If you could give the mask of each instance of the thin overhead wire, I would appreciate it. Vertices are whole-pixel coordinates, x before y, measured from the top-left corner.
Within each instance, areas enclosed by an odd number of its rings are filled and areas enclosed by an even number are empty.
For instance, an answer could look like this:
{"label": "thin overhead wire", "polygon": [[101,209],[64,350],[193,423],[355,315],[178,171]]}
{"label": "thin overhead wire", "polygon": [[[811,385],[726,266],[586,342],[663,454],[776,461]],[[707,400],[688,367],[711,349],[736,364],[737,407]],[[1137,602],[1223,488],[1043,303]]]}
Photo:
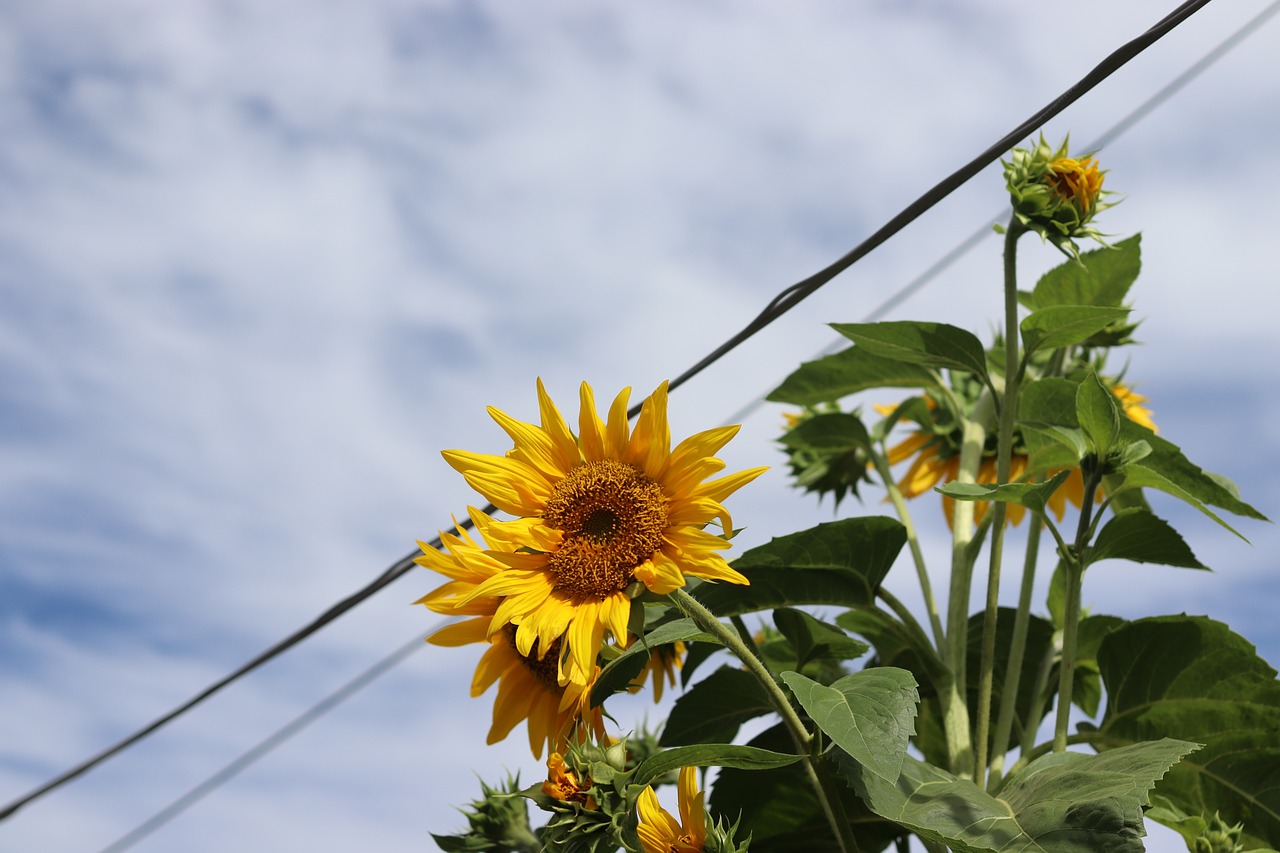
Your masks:
{"label": "thin overhead wire", "polygon": [[[673,391],[773,322],[916,219],[1032,133],[1160,39],[1210,1],[1206,0],[1187,0],[1146,31],[1113,51],[1075,84],[993,144],[919,197],[865,240],[829,266],[781,291],[749,324],[668,384]],[[395,562],[369,584],[335,604],[313,620],[179,706],[129,736],[15,800],[0,810],[0,822],[9,817],[23,806],[78,777],[167,724],[227,686],[305,639],[408,572],[414,565],[417,550]],[[638,415],[639,404],[629,411],[629,418]],[[438,536],[430,544],[436,548],[441,544]],[[464,520],[460,526],[469,529],[470,520]]]}
{"label": "thin overhead wire", "polygon": [[408,658],[412,653],[425,646],[425,640],[434,630],[421,634],[363,671],[307,710],[245,752],[136,827],[103,849],[100,853],[119,853],[130,848],[248,768],[359,691]]}

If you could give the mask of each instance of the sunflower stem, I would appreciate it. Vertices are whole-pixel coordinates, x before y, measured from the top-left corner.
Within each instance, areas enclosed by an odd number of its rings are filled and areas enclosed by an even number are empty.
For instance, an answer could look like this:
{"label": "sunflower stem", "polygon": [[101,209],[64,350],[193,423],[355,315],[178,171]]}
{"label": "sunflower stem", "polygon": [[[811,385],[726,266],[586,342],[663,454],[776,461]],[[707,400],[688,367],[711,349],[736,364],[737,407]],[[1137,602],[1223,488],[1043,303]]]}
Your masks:
{"label": "sunflower stem", "polygon": [[941,653],[945,647],[945,633],[922,551],[914,524],[902,494],[891,474],[886,455],[873,450],[871,456],[879,476],[905,530],[908,545],[910,549],[933,633],[935,646]]}
{"label": "sunflower stem", "polygon": [[[1009,481],[1012,455],[1013,429],[1018,400],[1019,341],[1016,260],[1017,241],[1025,229],[1014,215],[1006,228],[1004,253],[1005,359],[1004,391],[999,407],[999,431],[998,436],[996,482],[1002,484]],[[999,501],[993,508],[989,569],[981,651],[977,706],[975,783],[984,788],[987,769],[999,591],[1007,504]]]}
{"label": "sunflower stem", "polygon": [[[1018,608],[1016,612],[1010,649],[1000,701],[1000,707],[993,740],[995,751],[991,758],[988,788],[994,788],[1000,781],[1016,708],[1030,615],[1031,603],[1043,522],[1039,515],[1034,515],[1028,533]],[[1036,721],[1028,717],[1023,725],[1034,726]]]}
{"label": "sunflower stem", "polygon": [[1068,739],[1067,733],[1074,688],[1073,684],[1084,564],[1081,559],[1093,529],[1091,522],[1095,498],[1102,479],[1101,462],[1090,466],[1082,466],[1085,478],[1081,511],[1074,545],[1063,554],[1067,579],[1067,591],[1063,619],[1063,641],[1059,682],[1059,692],[1053,746],[1055,752],[1064,752]]}
{"label": "sunflower stem", "polygon": [[[952,566],[948,605],[947,635],[944,656],[951,678],[951,684],[939,687],[948,754],[948,770],[964,778],[969,778],[973,770],[972,736],[966,698],[968,611],[974,561],[969,549],[975,534],[973,521],[975,503],[967,501],[954,501],[952,516]],[[976,409],[973,418],[962,421],[962,438],[956,482],[975,483],[985,443],[986,429]]]}
{"label": "sunflower stem", "polygon": [[743,665],[760,683],[789,733],[799,754],[806,756],[803,760],[808,777],[843,853],[858,853],[859,849],[832,778],[818,755],[813,752],[815,740],[770,672],[734,630],[730,630],[716,615],[683,589],[676,589],[669,595],[673,603],[702,629],[713,636],[742,661]]}

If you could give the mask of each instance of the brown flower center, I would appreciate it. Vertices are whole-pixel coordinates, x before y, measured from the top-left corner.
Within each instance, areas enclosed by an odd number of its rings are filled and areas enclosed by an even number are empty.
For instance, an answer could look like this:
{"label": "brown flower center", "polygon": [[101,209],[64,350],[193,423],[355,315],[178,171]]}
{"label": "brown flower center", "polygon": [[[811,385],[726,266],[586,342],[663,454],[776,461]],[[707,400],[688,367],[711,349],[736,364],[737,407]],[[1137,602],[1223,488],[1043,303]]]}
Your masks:
{"label": "brown flower center", "polygon": [[503,627],[508,640],[525,667],[535,679],[550,689],[560,693],[563,689],[558,682],[558,663],[562,646],[561,639],[556,639],[548,648],[547,653],[540,658],[538,645],[536,641],[527,656],[521,655],[515,642],[516,625],[508,624]]}
{"label": "brown flower center", "polygon": [[600,460],[579,465],[554,487],[543,515],[545,523],[564,532],[562,542],[549,559],[548,568],[556,580],[556,588],[573,595],[587,595],[603,598],[626,587],[632,580],[634,570],[660,548],[669,517],[667,500],[661,486],[630,465],[613,460]]}

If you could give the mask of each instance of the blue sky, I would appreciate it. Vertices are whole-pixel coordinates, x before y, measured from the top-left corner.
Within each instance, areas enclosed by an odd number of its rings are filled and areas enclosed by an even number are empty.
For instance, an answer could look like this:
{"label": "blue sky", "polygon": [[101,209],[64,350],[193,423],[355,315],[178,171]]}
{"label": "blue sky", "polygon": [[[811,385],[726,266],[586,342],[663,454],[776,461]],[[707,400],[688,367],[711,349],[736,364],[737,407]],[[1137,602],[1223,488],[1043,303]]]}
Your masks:
{"label": "blue sky", "polygon": [[[0,4],[0,507],[0,800],[8,801],[179,703],[354,590],[477,500],[439,456],[440,449],[505,450],[485,405],[532,419],[536,376],[569,407],[583,378],[604,398],[628,384],[641,396],[745,325],[778,290],[824,266],[1169,10],[1170,3],[1081,1],[1070,8],[988,2],[619,5],[378,2],[56,2]],[[1133,293],[1143,324],[1128,370],[1167,435],[1203,466],[1231,477],[1264,514],[1280,515],[1277,436],[1274,238],[1280,219],[1270,197],[1279,110],[1273,22],[1103,152],[1108,185],[1127,196],[1101,223],[1113,235],[1144,231],[1144,271]],[[421,849],[427,832],[458,828],[457,806],[507,767],[532,780],[542,773],[518,739],[484,748],[491,698],[466,698],[475,653],[427,649],[135,849]],[[0,849],[97,851],[376,660],[437,622],[411,603],[438,582],[414,574],[151,740],[0,824]],[[858,320],[1002,207],[999,169],[990,169],[839,279],[671,397],[674,435],[721,423],[831,341],[825,322]],[[1280,662],[1274,527],[1242,521],[1250,547],[1170,502],[1156,502],[1217,574],[1118,565],[1087,580],[1085,599],[1097,611],[1134,616],[1187,610],[1226,620]],[[1244,1],[1212,4],[1047,127],[1085,144],[1266,6]],[[731,467],[776,466],[730,502],[746,547],[832,517],[832,511],[788,488],[774,443],[782,411],[771,404],[754,413],[724,455]],[[990,239],[892,315],[988,329],[998,316],[998,241]],[[1024,242],[1023,282],[1059,259]],[[840,514],[883,511],[875,501],[842,504]],[[896,570],[890,583],[909,599],[911,574]],[[647,709],[638,701],[615,712],[635,720]],[[1183,849],[1164,835],[1149,850]]]}

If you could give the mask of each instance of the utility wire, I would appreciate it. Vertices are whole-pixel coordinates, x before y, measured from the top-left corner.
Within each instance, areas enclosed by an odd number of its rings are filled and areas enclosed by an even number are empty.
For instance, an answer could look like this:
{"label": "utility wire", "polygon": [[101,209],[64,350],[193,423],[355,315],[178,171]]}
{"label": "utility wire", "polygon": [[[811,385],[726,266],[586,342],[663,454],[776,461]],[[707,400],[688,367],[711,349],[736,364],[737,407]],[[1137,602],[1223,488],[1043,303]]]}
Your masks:
{"label": "utility wire", "polygon": [[[1109,54],[1079,81],[978,155],[919,197],[851,251],[827,267],[782,291],[744,328],[669,383],[669,389],[676,389],[760,331],[913,221],[998,158],[1033,131],[1046,123],[1204,6],[1210,0],[1187,0],[1149,29]],[[408,572],[413,566],[417,550],[395,562],[369,584],[334,605],[313,620],[173,710],[138,731],[5,806],[0,812],[0,822],[28,803],[74,779],[178,717],[225,687],[298,643]],[[641,407],[639,403],[627,413],[634,418]],[[438,536],[430,544],[440,547]],[[469,528],[469,519],[459,526]]]}
{"label": "utility wire", "polygon": [[371,683],[407,658],[412,653],[425,646],[425,639],[433,630],[424,635],[420,635],[374,664],[281,728],[258,743],[148,819],[103,849],[100,853],[119,853],[131,847],[176,817],[222,785],[232,779],[357,692]]}

